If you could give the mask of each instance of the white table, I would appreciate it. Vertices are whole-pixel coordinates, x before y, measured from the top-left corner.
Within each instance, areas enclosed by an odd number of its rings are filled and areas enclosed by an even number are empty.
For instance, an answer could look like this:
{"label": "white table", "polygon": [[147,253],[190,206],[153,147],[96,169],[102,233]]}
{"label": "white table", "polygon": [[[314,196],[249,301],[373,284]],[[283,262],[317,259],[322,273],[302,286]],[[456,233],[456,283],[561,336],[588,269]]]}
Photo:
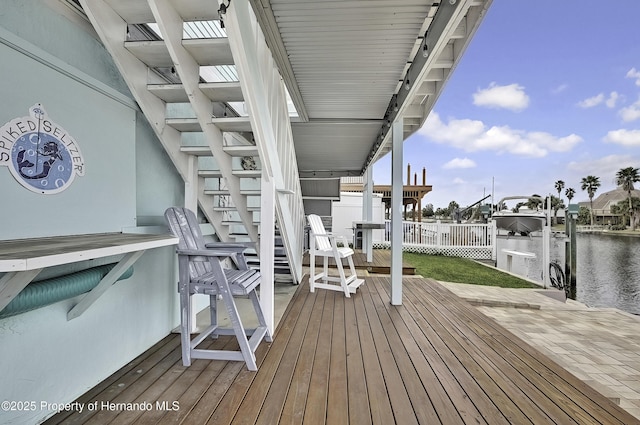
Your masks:
{"label": "white table", "polygon": [[178,238],[171,235],[159,235],[124,233],[105,233],[103,234],[94,234],[0,241],[0,272],[6,272],[0,279],[0,311],[10,303],[44,268],[110,256],[124,254],[116,265],[100,282],[96,287],[86,294],[68,313],[68,320],[78,317],[101,295],[132,265],[149,249],[178,244]]}
{"label": "white table", "polygon": [[353,221],[354,241],[354,249],[356,246],[356,241],[358,240],[358,236],[361,235],[362,241],[362,251],[366,254],[367,258],[367,262],[371,263],[372,261],[373,244],[372,237],[372,231],[374,230],[385,229],[385,223],[374,222],[366,221]]}

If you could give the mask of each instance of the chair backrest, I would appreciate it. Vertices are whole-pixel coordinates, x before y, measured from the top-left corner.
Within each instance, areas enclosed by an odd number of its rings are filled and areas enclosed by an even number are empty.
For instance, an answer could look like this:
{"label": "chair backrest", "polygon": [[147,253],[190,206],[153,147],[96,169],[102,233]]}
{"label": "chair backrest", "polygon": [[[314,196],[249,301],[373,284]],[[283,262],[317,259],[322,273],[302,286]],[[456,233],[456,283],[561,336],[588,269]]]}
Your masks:
{"label": "chair backrest", "polygon": [[[178,249],[206,249],[204,239],[194,212],[186,208],[176,207],[171,207],[166,210],[164,215],[166,220],[173,235],[179,238]],[[210,271],[211,267],[208,262],[191,262],[189,267],[190,269],[190,274],[192,278]]]}
{"label": "chair backrest", "polygon": [[314,214],[310,214],[307,218],[309,224],[311,228],[312,235],[315,241],[316,242],[311,241],[311,243],[315,243],[315,247],[320,250],[328,250],[332,249],[332,247],[329,238],[326,236],[314,236],[317,235],[322,235],[326,233],[322,220],[319,216]]}

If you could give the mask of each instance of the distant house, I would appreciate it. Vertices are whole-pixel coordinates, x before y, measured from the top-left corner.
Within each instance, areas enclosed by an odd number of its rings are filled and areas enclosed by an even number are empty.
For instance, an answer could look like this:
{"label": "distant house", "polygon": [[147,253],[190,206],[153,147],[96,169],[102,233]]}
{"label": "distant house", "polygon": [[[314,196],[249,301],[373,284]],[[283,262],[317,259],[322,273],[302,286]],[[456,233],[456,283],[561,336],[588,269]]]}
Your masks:
{"label": "distant house", "polygon": [[[595,224],[602,224],[606,225],[613,224],[619,224],[623,221],[622,214],[615,214],[611,212],[612,207],[622,201],[626,201],[628,198],[628,193],[620,187],[615,189],[601,194],[593,199],[593,205]],[[579,202],[579,205],[588,208],[592,207],[591,206],[589,201]],[[632,190],[631,193],[632,197],[640,197],[640,190]]]}

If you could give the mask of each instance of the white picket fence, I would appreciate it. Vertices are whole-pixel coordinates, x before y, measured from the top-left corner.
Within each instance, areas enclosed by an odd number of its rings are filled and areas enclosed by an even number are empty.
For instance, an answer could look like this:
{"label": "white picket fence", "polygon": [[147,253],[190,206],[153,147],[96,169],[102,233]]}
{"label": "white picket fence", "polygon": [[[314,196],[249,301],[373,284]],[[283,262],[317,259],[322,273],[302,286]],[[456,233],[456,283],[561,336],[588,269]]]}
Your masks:
{"label": "white picket fence", "polygon": [[[407,221],[403,221],[403,251],[478,259],[492,259],[494,255],[494,249],[496,230],[493,223],[485,224],[462,224],[437,222],[433,223],[426,223]],[[386,228],[384,232],[384,241],[374,241],[374,248],[391,248],[390,220],[386,220]]]}

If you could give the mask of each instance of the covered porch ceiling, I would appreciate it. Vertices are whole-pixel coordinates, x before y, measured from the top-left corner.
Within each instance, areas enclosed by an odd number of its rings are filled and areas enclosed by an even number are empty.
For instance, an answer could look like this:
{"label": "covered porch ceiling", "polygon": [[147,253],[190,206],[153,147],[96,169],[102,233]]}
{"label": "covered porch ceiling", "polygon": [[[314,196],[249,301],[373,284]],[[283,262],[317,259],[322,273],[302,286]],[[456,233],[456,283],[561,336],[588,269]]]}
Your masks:
{"label": "covered porch ceiling", "polygon": [[473,36],[492,0],[327,0],[319,1],[297,0],[250,0],[299,116],[293,120],[292,126],[299,171],[302,178],[316,178],[361,175],[367,167],[390,151],[390,125],[400,114],[404,119],[404,140],[419,129],[432,109],[445,84]]}
{"label": "covered porch ceiling", "polygon": [[[389,152],[391,125],[399,115],[403,117],[403,137],[407,138],[422,126],[493,0],[248,0],[254,11],[298,115],[292,118],[292,130],[300,177],[320,179],[362,175],[367,167]],[[171,0],[183,20],[207,23],[206,30],[203,26],[185,27],[185,31],[193,32],[182,42],[198,62],[231,73],[221,81],[237,80],[225,33],[217,24],[207,24],[219,19],[218,4],[230,5],[230,0]],[[127,47],[172,83],[172,63],[164,45],[152,31],[136,34],[132,31]],[[105,0],[129,24],[155,22],[148,2],[139,0]],[[219,40],[218,50],[212,51],[212,40]],[[241,101],[241,96],[232,96],[230,101]],[[62,0],[72,4],[79,0]]]}

